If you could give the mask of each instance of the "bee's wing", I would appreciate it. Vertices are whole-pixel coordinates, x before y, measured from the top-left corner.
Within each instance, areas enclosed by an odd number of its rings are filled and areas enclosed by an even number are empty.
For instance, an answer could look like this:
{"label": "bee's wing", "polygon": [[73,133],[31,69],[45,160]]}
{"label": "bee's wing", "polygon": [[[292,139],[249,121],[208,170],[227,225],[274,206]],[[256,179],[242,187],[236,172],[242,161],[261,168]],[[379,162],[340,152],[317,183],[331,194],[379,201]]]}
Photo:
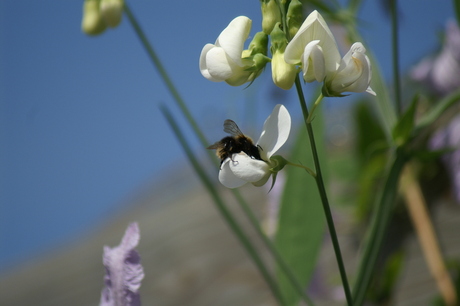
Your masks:
{"label": "bee's wing", "polygon": [[219,147],[220,142],[217,142],[207,147],[206,149],[218,149]]}
{"label": "bee's wing", "polygon": [[224,132],[225,132],[233,136],[244,135],[241,131],[237,125],[233,120],[228,119],[224,121]]}

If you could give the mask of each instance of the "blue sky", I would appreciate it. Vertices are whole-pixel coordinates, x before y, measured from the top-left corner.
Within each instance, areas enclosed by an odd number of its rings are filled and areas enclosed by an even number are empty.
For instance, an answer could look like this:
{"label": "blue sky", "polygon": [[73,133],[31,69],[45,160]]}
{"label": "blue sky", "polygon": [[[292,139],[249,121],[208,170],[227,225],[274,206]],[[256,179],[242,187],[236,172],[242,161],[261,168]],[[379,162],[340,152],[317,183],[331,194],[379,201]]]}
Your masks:
{"label": "blue sky", "polygon": [[[108,216],[147,183],[169,173],[170,169],[184,160],[182,151],[158,109],[160,102],[169,105],[178,119],[182,118],[126,18],[119,27],[96,37],[89,37],[80,32],[82,1],[29,0],[15,1],[0,1],[0,146],[2,152],[0,159],[0,269],[30,258],[35,254],[62,243],[87,231]],[[203,0],[199,1],[138,1],[128,2],[192,112],[213,141],[222,136],[221,126],[224,119],[232,118],[244,127],[248,121],[246,100],[256,98],[255,117],[257,123],[268,115],[274,102],[270,100],[270,94],[277,91],[270,83],[271,78],[269,69],[248,89],[234,88],[222,83],[212,83],[202,77],[198,68],[198,58],[204,44],[214,41],[222,29],[236,16],[245,15],[253,20],[252,35],[261,29],[259,1],[236,0],[228,1]],[[422,56],[435,49],[446,19],[454,17],[450,1],[427,1],[406,0],[401,2],[401,64],[405,70]],[[379,1],[367,1],[361,14],[368,48],[374,51],[386,75],[390,74],[390,24],[382,12]],[[295,113],[297,104],[293,103],[287,107]],[[203,150],[194,142],[197,151]]]}

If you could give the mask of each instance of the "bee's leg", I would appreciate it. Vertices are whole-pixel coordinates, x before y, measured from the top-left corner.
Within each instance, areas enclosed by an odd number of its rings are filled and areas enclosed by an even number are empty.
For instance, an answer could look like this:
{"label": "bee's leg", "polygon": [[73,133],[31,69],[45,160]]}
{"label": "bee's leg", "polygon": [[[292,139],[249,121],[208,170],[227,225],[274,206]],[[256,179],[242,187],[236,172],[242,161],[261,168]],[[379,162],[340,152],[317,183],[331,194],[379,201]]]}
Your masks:
{"label": "bee's leg", "polygon": [[235,161],[233,158],[233,153],[232,156],[231,154],[229,158],[231,159],[231,160],[234,165],[235,163],[238,164],[238,161]]}

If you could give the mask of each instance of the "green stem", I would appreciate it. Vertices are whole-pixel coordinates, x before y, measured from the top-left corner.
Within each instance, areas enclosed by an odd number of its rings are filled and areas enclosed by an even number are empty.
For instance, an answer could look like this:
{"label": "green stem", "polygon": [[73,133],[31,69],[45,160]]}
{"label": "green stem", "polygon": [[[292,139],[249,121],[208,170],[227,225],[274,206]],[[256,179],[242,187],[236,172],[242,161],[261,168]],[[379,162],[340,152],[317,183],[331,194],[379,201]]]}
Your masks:
{"label": "green stem", "polygon": [[362,0],[350,0],[348,4],[348,8],[355,16],[357,13],[359,8],[360,8]]}
{"label": "green stem", "polygon": [[419,119],[414,132],[415,135],[418,135],[420,130],[425,128],[434,122],[446,111],[451,107],[457,104],[460,99],[460,89],[453,92],[436,103],[437,104],[433,107],[425,114]]}
{"label": "green stem", "polygon": [[295,83],[302,111],[310,141],[311,148],[316,171],[316,175],[315,179],[319,192],[330,234],[339,270],[342,281],[347,302],[349,306],[353,306],[353,301],[348,281],[338,240],[333,219],[326,192],[323,180],[319,159],[317,152],[312,125],[307,119],[309,116],[307,105],[304,97],[299,76],[297,75]]}
{"label": "green stem", "polygon": [[399,63],[399,44],[398,21],[398,17],[397,0],[390,0],[391,12],[391,16],[392,38],[392,54],[393,76],[394,89],[395,95],[396,109],[399,115],[403,114],[402,113],[402,109],[401,94],[400,86]]}
{"label": "green stem", "polygon": [[394,162],[387,177],[384,188],[377,206],[373,213],[373,219],[363,254],[358,271],[357,278],[355,283],[353,295],[356,306],[362,305],[364,301],[367,290],[368,289],[375,266],[389,222],[397,193],[398,189],[398,183],[400,174],[407,160],[406,156],[401,149],[396,151],[396,157]]}
{"label": "green stem", "polygon": [[305,170],[314,178],[316,178],[316,174],[313,170],[308,167],[298,164],[292,163],[288,161],[287,164],[293,166],[304,169]]}
{"label": "green stem", "polygon": [[460,26],[460,0],[453,0],[453,2],[454,10],[457,22],[457,25]]}
{"label": "green stem", "polygon": [[[160,75],[166,86],[170,92],[178,106],[188,121],[192,128],[195,133],[204,147],[208,147],[208,143],[206,139],[185,103],[168,74],[161,61],[143,31],[129,7],[126,1],[124,5],[124,10],[129,20],[132,25],[135,32],[139,38],[152,62]],[[211,157],[213,155],[211,151],[208,152]]]}
{"label": "green stem", "polygon": [[323,98],[324,97],[322,93],[318,96],[318,97],[314,104],[313,105],[311,110],[306,120],[308,124],[309,123],[310,124],[314,118],[313,116],[314,112],[316,109],[318,105],[319,105]]}
{"label": "green stem", "polygon": [[280,305],[286,305],[286,304],[282,297],[279,287],[267,269],[266,266],[251,242],[229,210],[216,189],[211,180],[203,170],[180,129],[177,123],[168,109],[164,106],[160,106],[160,108],[174,132],[185,152],[189,160],[203,184],[213,199],[219,211],[250,256],[258,268],[271,290],[274,296],[278,301]]}

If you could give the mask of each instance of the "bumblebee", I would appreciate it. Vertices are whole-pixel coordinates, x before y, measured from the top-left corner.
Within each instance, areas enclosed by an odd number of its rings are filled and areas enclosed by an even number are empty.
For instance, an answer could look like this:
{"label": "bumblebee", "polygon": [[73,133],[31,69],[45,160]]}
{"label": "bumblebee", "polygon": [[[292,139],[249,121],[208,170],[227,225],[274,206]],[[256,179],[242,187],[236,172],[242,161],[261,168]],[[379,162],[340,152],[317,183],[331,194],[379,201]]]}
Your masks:
{"label": "bumblebee", "polygon": [[255,146],[251,138],[243,134],[235,122],[227,118],[224,123],[224,132],[225,132],[231,135],[226,137],[210,146],[206,149],[216,149],[216,154],[221,160],[221,164],[228,158],[232,159],[232,154],[243,152],[252,158],[262,160],[259,151],[260,146]]}

